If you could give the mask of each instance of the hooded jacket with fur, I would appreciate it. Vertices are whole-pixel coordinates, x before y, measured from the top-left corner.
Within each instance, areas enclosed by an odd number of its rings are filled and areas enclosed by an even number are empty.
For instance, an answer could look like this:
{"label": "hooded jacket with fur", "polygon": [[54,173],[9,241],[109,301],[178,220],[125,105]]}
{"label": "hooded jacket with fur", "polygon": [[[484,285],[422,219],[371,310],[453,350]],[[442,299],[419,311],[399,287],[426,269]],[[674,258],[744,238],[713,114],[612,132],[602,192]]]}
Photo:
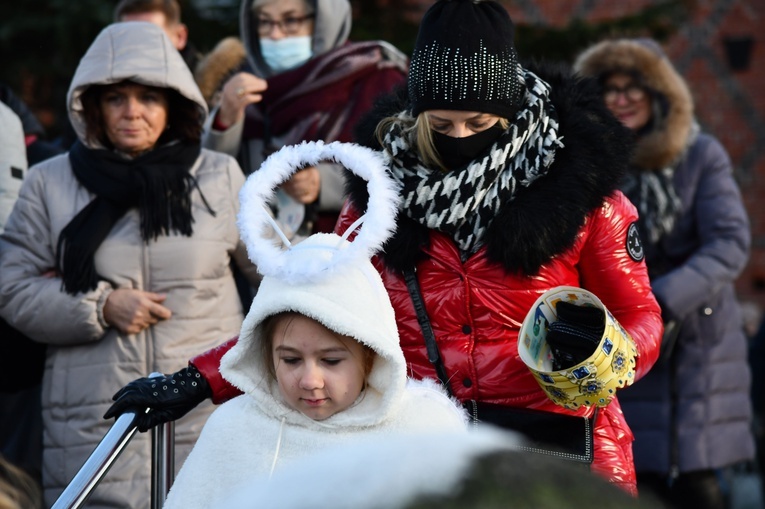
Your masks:
{"label": "hooded jacket with fur", "polygon": [[614,71],[631,72],[651,91],[655,108],[651,127],[636,140],[631,171],[641,173],[671,168],[673,186],[680,204],[673,228],[657,241],[653,256],[646,258],[654,293],[661,304],[664,318],[675,322],[680,332],[664,344],[661,359],[644,380],[622,392],[620,397],[627,418],[636,435],[635,460],[637,471],[665,474],[713,469],[754,458],[754,443],[751,430],[750,368],[747,359],[747,341],[733,283],[747,263],[751,239],[748,219],[728,155],[718,140],[708,134],[697,132],[692,97],[687,85],[655,42],[642,39],[605,41],[588,49],[577,59],[576,68],[581,74],[600,78]]}
{"label": "hooded jacket with fur", "polygon": [[[56,156],[30,169],[0,241],[0,315],[27,336],[48,346],[42,396],[44,431],[43,481],[46,506],[52,505],[114,423],[102,418],[115,392],[130,381],[153,372],[173,372],[187,365],[188,356],[238,333],[243,315],[230,264],[232,260],[256,277],[237,232],[238,191],[245,180],[234,158],[203,149],[190,171],[200,188],[189,193],[194,221],[192,236],[164,235],[148,242],[142,241],[138,209],[132,209],[120,218],[93,256],[99,274],[105,277],[94,290],[74,295],[63,292],[60,277],[46,275],[55,265],[55,250],[60,232],[94,197],[74,176],[68,155]],[[68,102],[70,118],[81,140],[85,142],[80,96],[89,85],[130,81],[177,91],[206,113],[206,106],[185,63],[159,27],[143,21],[112,24],[101,32],[82,59],[72,80]],[[150,507],[150,434],[135,435],[126,454],[119,458],[89,499],[90,507]],[[136,334],[124,334],[103,322],[103,306],[112,291],[121,287],[166,294],[164,305],[172,311],[172,316]],[[176,465],[181,466],[212,408],[203,404],[176,425]],[[201,194],[215,214],[209,212]]]}

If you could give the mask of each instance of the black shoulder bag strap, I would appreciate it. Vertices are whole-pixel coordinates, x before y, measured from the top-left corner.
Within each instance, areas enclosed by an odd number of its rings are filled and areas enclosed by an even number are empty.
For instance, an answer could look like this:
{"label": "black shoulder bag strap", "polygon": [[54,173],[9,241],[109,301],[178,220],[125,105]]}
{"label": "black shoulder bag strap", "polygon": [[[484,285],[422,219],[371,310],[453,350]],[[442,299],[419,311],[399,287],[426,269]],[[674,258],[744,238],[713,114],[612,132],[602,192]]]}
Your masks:
{"label": "black shoulder bag strap", "polygon": [[445,369],[436,341],[424,303],[417,277],[414,269],[405,269],[403,273],[408,290],[411,297],[425,341],[429,361],[433,364],[437,375],[444,388],[451,397],[453,395],[449,385]]}

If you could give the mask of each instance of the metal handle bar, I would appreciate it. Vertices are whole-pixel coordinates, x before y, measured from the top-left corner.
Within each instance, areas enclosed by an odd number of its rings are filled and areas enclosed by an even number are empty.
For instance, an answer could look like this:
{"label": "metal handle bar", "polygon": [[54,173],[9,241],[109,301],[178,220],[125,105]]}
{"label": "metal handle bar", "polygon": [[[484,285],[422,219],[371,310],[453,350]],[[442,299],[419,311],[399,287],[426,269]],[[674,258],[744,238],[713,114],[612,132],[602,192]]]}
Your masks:
{"label": "metal handle bar", "polygon": [[[117,418],[114,424],[50,509],[76,509],[82,506],[136,433],[135,412],[125,412]],[[151,505],[152,509],[161,509],[174,478],[174,422],[169,422],[152,429],[152,464]],[[160,373],[152,373],[149,377],[164,376]]]}

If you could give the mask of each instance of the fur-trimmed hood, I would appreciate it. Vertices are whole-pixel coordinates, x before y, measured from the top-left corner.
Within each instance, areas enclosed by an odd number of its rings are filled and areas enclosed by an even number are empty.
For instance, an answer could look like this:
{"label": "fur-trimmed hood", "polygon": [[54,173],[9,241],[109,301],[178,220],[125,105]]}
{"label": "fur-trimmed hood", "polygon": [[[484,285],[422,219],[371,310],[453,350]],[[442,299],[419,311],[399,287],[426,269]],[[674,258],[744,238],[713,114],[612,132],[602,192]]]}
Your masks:
{"label": "fur-trimmed hood", "polygon": [[[551,86],[551,99],[558,115],[559,131],[564,147],[558,150],[547,175],[538,179],[527,188],[520,189],[513,200],[504,204],[491,224],[485,237],[488,257],[493,261],[502,264],[509,272],[533,275],[553,257],[571,247],[588,214],[603,203],[604,199],[615,191],[626,171],[630,146],[630,134],[606,108],[600,96],[596,82],[590,79],[572,78],[568,70],[559,66],[534,64],[528,67]],[[413,266],[424,254],[422,248],[429,244],[429,230],[399,212],[396,232],[384,247],[383,257],[389,266],[399,270]],[[374,131],[379,120],[408,108],[407,90],[401,89],[398,94],[383,99],[369,115],[357,126],[356,137],[359,143],[379,149]],[[347,178],[349,198],[359,210],[365,210],[367,198],[364,182],[349,174]]]}
{"label": "fur-trimmed hood", "polygon": [[621,39],[603,41],[584,51],[575,61],[574,68],[579,74],[601,80],[604,76],[618,71],[638,74],[643,82],[662,103],[664,107],[663,119],[655,124],[652,130],[640,138],[636,144],[633,154],[633,165],[644,170],[658,170],[670,166],[680,158],[686,149],[693,131],[694,117],[694,109],[692,95],[685,81],[678,73],[657,43],[649,39]]}
{"label": "fur-trimmed hood", "polygon": [[[405,387],[406,369],[403,353],[400,347],[394,312],[380,277],[369,260],[360,259],[328,272],[328,276],[317,281],[308,280],[292,282],[283,277],[265,275],[243,324],[238,343],[221,358],[220,371],[223,377],[255,401],[262,412],[278,420],[285,419],[287,423],[311,429],[344,429],[376,426],[390,417],[398,408]],[[264,340],[263,323],[265,318],[286,311],[296,312],[316,320],[332,331],[352,338],[372,349],[376,356],[363,393],[353,406],[320,422],[315,421],[289,406],[281,396],[276,382],[268,373],[261,345]],[[291,263],[311,264],[313,258],[331,257],[335,251],[346,249],[350,243],[333,234],[316,234],[294,246]]]}
{"label": "fur-trimmed hood", "polygon": [[217,94],[227,80],[240,69],[246,60],[246,49],[239,38],[231,36],[223,39],[207,54],[197,64],[194,74],[195,79],[208,105],[215,105],[218,101]]}

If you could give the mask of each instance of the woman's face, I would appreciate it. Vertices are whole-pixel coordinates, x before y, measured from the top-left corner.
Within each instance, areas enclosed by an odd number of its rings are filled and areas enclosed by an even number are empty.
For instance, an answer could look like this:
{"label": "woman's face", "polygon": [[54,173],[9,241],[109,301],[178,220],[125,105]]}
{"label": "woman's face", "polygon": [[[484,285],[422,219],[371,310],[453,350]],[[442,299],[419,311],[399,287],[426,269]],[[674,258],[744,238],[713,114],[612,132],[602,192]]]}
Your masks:
{"label": "woman's face", "polygon": [[365,385],[365,347],[355,340],[334,333],[315,320],[296,314],[290,314],[279,318],[274,330],[272,349],[276,377],[280,393],[288,405],[314,420],[323,420],[350,407],[357,399]]}
{"label": "woman's face", "polygon": [[100,107],[103,119],[106,136],[116,149],[131,156],[136,156],[153,148],[161,135],[167,127],[168,107],[167,92],[161,89],[133,83],[121,83],[109,87],[102,94],[100,100]]}
{"label": "woman's face", "polygon": [[637,83],[631,75],[624,73],[614,73],[605,81],[603,95],[606,106],[623,125],[633,131],[637,131],[647,125],[651,118],[651,99],[645,89]]}
{"label": "woman's face", "polygon": [[312,36],[314,28],[313,17],[308,15],[306,0],[279,0],[277,1],[269,2],[258,8],[258,13],[256,21],[260,37],[275,40],[291,37]]}
{"label": "woman's face", "polygon": [[455,138],[464,138],[484,131],[495,125],[499,121],[500,117],[492,114],[478,112],[451,110],[428,110],[427,114],[431,129],[439,133]]}

